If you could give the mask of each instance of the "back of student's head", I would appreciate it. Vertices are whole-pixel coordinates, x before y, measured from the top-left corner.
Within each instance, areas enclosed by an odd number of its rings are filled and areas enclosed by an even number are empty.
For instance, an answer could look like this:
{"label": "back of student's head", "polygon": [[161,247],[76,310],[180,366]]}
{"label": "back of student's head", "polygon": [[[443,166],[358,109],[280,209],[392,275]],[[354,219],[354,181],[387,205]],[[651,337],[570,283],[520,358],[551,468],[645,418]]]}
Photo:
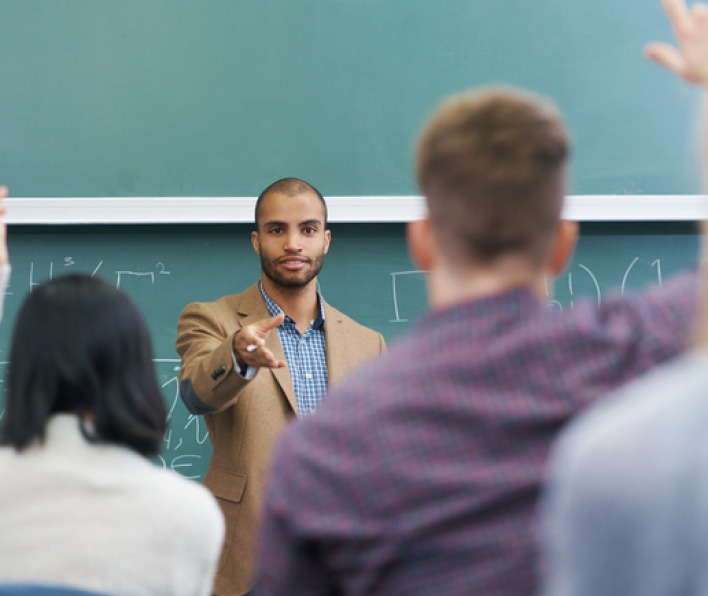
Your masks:
{"label": "back of student's head", "polygon": [[86,275],[71,275],[48,281],[35,288],[23,303],[15,324],[10,353],[6,407],[0,441],[21,450],[36,440],[43,440],[48,419],[57,412],[77,414],[84,435],[89,441],[124,445],[144,455],[158,454],[166,426],[167,411],[155,376],[149,332],[139,311],[127,296],[106,282]]}
{"label": "back of student's head", "polygon": [[441,104],[423,129],[417,145],[417,178],[419,186],[426,198],[430,217],[441,249],[447,258],[459,264],[474,262],[485,264],[510,254],[522,255],[536,267],[542,263],[549,249],[560,217],[566,186],[566,161],[569,150],[569,140],[560,115],[552,104],[535,95],[509,87],[490,87],[453,96]]}

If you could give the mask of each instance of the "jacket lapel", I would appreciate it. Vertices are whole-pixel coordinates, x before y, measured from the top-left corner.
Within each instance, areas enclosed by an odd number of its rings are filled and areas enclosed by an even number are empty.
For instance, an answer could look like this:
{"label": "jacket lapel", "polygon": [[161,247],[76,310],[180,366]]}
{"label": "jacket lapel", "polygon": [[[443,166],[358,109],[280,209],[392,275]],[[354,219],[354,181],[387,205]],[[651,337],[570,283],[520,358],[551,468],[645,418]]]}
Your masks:
{"label": "jacket lapel", "polygon": [[324,303],[325,319],[325,335],[328,375],[328,388],[336,383],[345,375],[348,368],[347,365],[348,342],[343,327],[343,321],[338,312],[330,307],[325,301]]}

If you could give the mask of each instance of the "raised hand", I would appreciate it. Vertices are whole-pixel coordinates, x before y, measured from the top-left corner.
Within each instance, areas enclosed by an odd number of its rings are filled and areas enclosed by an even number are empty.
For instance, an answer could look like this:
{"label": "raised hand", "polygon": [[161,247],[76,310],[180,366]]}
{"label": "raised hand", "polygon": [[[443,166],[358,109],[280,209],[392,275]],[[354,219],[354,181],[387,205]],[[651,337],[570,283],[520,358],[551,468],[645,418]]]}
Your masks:
{"label": "raised hand", "polygon": [[3,186],[0,186],[0,268],[9,265],[9,258],[7,244],[5,215],[7,210],[5,203],[3,199],[7,197],[8,193],[7,187]]}
{"label": "raised hand", "polygon": [[667,43],[655,42],[648,45],[645,49],[645,55],[651,60],[665,67],[689,82],[708,87],[708,6],[703,3],[696,3],[689,9],[684,0],[661,0],[673,29],[677,43],[677,47]]}

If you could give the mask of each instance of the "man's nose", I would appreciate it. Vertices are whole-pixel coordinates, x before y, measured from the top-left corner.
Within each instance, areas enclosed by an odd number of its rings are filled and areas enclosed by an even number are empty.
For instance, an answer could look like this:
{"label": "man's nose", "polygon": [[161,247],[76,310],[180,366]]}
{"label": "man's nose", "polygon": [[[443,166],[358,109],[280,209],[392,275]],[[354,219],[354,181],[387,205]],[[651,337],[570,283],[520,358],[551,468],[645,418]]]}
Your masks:
{"label": "man's nose", "polygon": [[298,252],[302,250],[300,233],[294,232],[289,232],[286,236],[285,250],[294,252]]}

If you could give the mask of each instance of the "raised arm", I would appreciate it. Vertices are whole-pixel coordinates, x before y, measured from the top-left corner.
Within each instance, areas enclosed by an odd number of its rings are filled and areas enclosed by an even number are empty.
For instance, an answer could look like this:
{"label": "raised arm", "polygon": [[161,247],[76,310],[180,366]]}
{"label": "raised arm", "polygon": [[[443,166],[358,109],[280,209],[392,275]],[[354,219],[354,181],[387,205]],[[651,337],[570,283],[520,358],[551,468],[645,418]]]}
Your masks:
{"label": "raised arm", "polygon": [[4,200],[8,194],[8,189],[4,186],[0,186],[0,269],[9,266],[9,258],[6,237],[6,224],[5,220],[6,210],[6,205]]}
{"label": "raised arm", "polygon": [[0,321],[2,318],[5,293],[10,277],[10,264],[7,243],[6,225],[5,216],[7,207],[4,200],[9,192],[5,186],[0,186]]}
{"label": "raised arm", "polygon": [[645,55],[651,60],[674,72],[686,81],[708,88],[708,6],[700,2],[695,4],[689,9],[686,4],[685,0],[661,0],[673,29],[676,39],[676,45],[660,42],[650,43],[645,49]]}

